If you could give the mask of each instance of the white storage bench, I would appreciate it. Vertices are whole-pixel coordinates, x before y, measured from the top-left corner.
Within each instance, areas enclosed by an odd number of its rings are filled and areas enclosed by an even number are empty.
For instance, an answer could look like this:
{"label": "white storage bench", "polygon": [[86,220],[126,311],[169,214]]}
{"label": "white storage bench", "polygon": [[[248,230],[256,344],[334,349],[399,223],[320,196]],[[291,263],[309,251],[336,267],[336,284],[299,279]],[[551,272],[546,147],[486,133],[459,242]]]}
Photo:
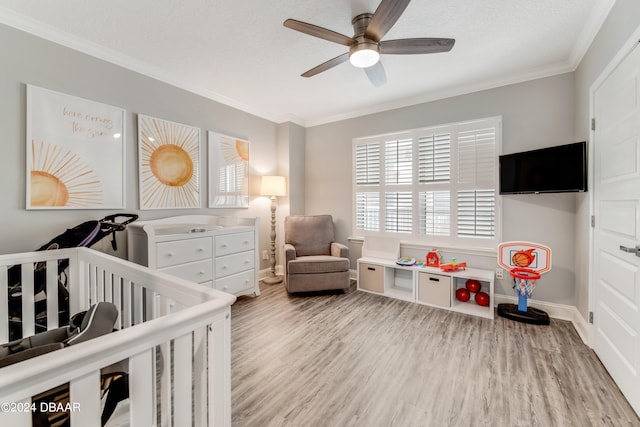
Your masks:
{"label": "white storage bench", "polygon": [[[494,319],[494,271],[470,268],[463,270],[446,272],[434,267],[402,266],[396,263],[400,253],[399,242],[393,239],[367,238],[362,250],[362,257],[357,260],[357,286],[358,290],[380,294],[389,297],[482,317],[490,319]],[[480,281],[481,291],[489,295],[489,306],[478,305],[475,301],[473,292],[468,302],[459,301],[456,297],[457,289],[466,287],[466,282],[470,279]]]}

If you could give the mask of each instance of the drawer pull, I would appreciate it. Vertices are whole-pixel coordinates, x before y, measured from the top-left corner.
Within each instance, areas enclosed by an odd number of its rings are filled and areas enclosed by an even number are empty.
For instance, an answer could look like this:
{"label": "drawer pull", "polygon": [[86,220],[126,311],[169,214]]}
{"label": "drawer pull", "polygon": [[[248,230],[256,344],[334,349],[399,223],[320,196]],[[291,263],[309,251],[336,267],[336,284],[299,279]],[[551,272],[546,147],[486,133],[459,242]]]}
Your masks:
{"label": "drawer pull", "polygon": [[200,247],[197,249],[197,252],[204,252],[204,248]]}
{"label": "drawer pull", "polygon": [[431,277],[429,279],[430,281],[434,281],[439,282],[440,279]]}
{"label": "drawer pull", "polygon": [[372,267],[371,267],[366,268],[370,271],[375,271],[376,269]]}
{"label": "drawer pull", "polygon": [[200,276],[202,276],[206,273],[205,272],[201,270],[201,272],[200,270],[197,274]]}
{"label": "drawer pull", "polygon": [[173,252],[169,252],[165,255],[168,257],[173,257],[174,255],[174,253]]}
{"label": "drawer pull", "polygon": [[222,269],[227,269],[228,267],[228,265],[224,265],[223,264]]}
{"label": "drawer pull", "polygon": [[246,265],[247,265],[251,262],[249,260],[245,260],[244,263]]}
{"label": "drawer pull", "polygon": [[242,243],[247,244],[249,244],[249,242],[250,241],[246,240]]}
{"label": "drawer pull", "polygon": [[228,247],[227,243],[223,243],[222,242],[221,247],[224,248]]}
{"label": "drawer pull", "polygon": [[193,228],[189,230],[189,233],[201,233],[206,232],[206,229],[204,228]]}

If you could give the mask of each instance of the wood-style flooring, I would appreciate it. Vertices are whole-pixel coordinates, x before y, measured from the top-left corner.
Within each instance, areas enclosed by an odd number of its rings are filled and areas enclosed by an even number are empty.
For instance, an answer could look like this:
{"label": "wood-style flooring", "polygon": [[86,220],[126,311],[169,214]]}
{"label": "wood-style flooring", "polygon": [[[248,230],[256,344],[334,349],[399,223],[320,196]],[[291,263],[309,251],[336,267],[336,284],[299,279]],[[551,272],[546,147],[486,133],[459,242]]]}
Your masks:
{"label": "wood-style flooring", "polygon": [[262,295],[258,297],[240,297],[232,307],[232,426],[240,427],[445,426],[640,426],[640,421],[592,350],[584,345],[570,322],[552,319],[550,326],[526,325],[497,316],[493,321],[356,291],[354,285],[348,293],[315,294],[311,296],[289,296],[282,285],[261,285]]}

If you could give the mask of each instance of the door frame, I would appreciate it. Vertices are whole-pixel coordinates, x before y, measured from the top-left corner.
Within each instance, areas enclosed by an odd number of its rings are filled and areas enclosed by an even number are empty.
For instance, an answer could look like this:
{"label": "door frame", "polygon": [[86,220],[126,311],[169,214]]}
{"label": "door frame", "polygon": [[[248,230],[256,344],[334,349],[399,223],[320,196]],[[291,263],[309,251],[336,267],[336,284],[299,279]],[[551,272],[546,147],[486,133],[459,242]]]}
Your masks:
{"label": "door frame", "polygon": [[[594,154],[596,141],[595,140],[595,132],[590,124],[595,115],[595,104],[594,106],[595,93],[598,89],[636,46],[640,41],[640,26],[638,26],[631,35],[597,77],[590,86],[589,93],[589,125],[588,162],[588,185],[591,190],[589,197],[589,216],[587,223],[589,226],[589,234],[588,238],[589,250],[588,258],[589,262],[588,273],[588,312],[591,313],[594,311],[594,289],[595,285],[594,270],[595,238],[594,234],[595,227],[591,226],[591,219],[595,214],[595,184],[594,169],[595,163]],[[588,345],[593,348],[595,334],[594,331],[594,323],[588,321],[588,313],[587,314],[587,325]]]}

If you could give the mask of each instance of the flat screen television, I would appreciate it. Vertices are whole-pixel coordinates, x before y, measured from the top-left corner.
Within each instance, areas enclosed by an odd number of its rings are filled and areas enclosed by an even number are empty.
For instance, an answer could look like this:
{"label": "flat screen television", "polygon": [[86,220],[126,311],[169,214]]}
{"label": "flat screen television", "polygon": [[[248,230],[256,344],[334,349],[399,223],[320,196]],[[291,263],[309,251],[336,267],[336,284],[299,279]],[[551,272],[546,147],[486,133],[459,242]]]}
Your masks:
{"label": "flat screen television", "polygon": [[576,192],[582,192],[587,191],[587,159],[586,142],[580,142],[499,156],[499,168],[500,194],[522,194]]}

